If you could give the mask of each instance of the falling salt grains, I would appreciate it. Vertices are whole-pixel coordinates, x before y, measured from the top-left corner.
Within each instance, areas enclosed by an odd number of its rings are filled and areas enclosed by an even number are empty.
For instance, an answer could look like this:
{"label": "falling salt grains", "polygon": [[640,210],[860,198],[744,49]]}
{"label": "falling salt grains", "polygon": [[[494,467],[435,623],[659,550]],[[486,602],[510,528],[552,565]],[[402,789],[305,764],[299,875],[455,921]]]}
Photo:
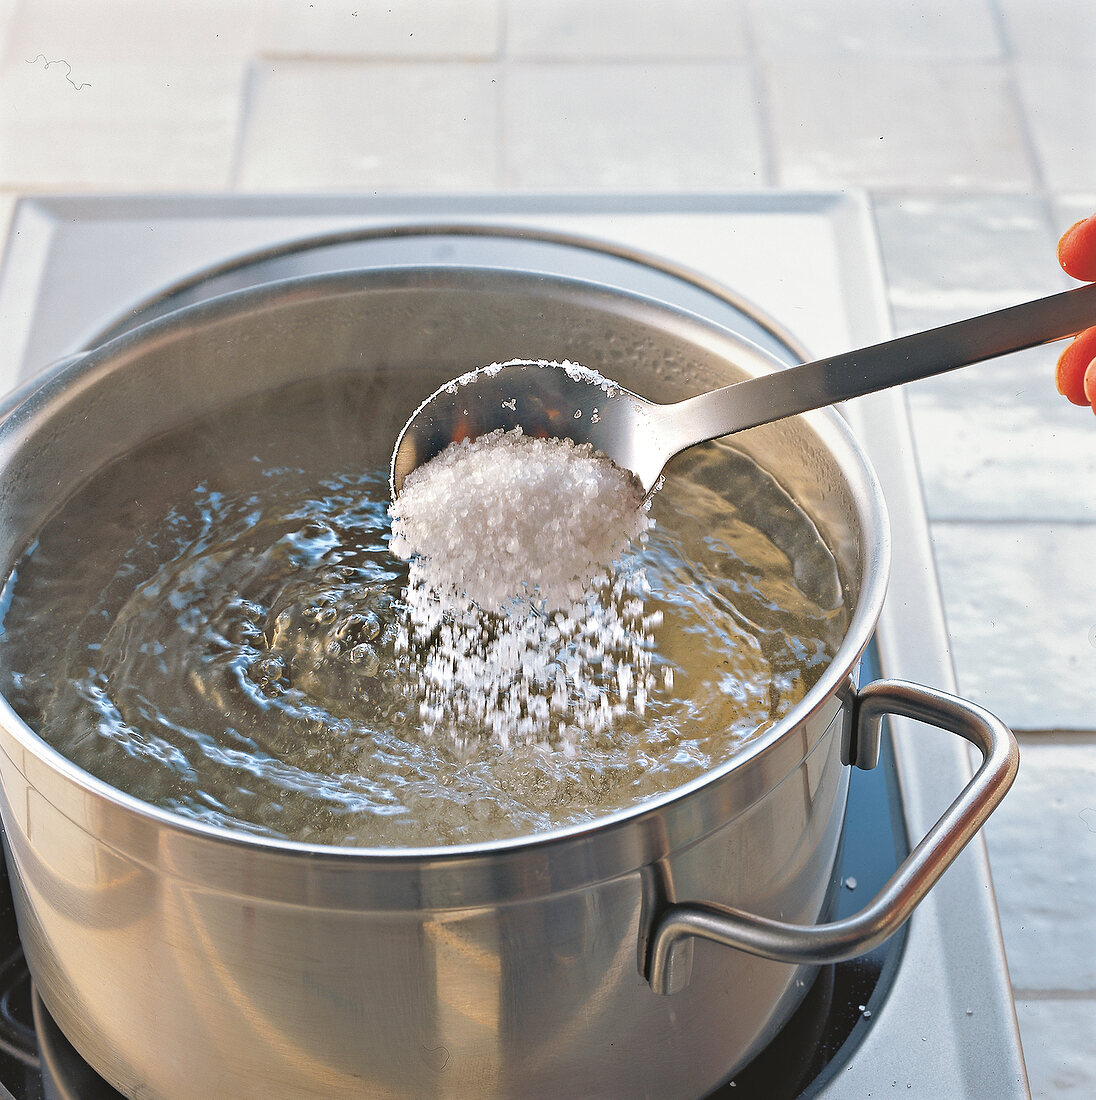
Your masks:
{"label": "falling salt grains", "polygon": [[627,712],[642,714],[655,685],[651,667],[652,636],[657,617],[644,615],[645,576],[638,570],[614,564],[634,540],[642,540],[650,524],[641,489],[633,478],[587,444],[526,437],[517,429],[458,443],[407,476],[393,507],[392,552],[409,560],[406,624],[399,645],[419,671],[422,722],[427,731],[483,728],[505,749],[515,742],[541,744],[554,740],[571,753],[582,734],[602,731]]}

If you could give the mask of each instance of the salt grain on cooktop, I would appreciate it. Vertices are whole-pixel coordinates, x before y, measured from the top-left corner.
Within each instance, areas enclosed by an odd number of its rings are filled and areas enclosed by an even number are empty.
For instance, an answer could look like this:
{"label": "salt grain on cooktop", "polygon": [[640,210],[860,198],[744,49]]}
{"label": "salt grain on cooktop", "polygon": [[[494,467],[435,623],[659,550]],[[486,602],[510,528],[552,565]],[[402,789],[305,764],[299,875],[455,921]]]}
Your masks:
{"label": "salt grain on cooktop", "polygon": [[641,488],[634,478],[586,443],[525,437],[519,429],[457,443],[409,475],[393,506],[392,553],[410,560],[406,623],[400,644],[420,670],[420,719],[430,731],[484,727],[501,744],[555,742],[571,752],[581,731],[599,731],[628,711],[642,713],[652,686],[650,668],[651,633],[658,617],[644,615],[645,578],[639,570],[616,572],[610,567],[633,540],[641,540],[650,523]]}

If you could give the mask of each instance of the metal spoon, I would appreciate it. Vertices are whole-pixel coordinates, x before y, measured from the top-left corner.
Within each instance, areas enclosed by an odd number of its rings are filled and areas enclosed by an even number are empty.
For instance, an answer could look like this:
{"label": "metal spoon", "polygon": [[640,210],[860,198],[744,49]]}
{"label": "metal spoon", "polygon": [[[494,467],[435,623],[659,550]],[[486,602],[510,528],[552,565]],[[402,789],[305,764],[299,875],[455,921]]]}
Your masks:
{"label": "metal spoon", "polygon": [[1052,296],[828,358],[762,375],[672,404],[655,404],[583,368],[525,360],[476,370],[438,390],[412,416],[398,438],[390,467],[392,496],[399,494],[407,474],[455,441],[520,426],[526,435],[562,437],[592,444],[637,477],[646,493],[652,490],[669,458],[690,446],[790,416],[1073,335],[1096,323],[1096,283]]}

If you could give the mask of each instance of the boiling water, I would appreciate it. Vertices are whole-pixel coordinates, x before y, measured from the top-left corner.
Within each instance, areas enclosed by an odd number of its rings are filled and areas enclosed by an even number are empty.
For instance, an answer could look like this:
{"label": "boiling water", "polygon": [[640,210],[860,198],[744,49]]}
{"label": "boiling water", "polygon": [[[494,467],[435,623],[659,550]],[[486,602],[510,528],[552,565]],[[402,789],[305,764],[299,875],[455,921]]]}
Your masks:
{"label": "boiling water", "polygon": [[[28,723],[67,758],[122,790],[184,816],[258,834],[333,845],[406,846],[463,843],[525,834],[589,819],[680,785],[718,764],[785,714],[806,692],[832,657],[846,627],[834,564],[809,521],[772,479],[739,453],[716,443],[677,459],[652,509],[654,527],[586,601],[591,618],[615,600],[638,618],[646,689],[641,707],[623,706],[577,732],[557,705],[516,738],[500,739],[474,714],[451,710],[442,725],[422,715],[423,653],[402,647],[408,567],[390,554],[386,454],[393,430],[363,443],[371,399],[349,381],[285,394],[150,443],[97,475],[45,524],[5,585],[0,677],[4,693]],[[586,662],[583,681],[611,696],[632,656],[582,651],[579,641],[532,616],[535,637],[553,646],[539,690],[546,698],[573,687],[576,660]]]}

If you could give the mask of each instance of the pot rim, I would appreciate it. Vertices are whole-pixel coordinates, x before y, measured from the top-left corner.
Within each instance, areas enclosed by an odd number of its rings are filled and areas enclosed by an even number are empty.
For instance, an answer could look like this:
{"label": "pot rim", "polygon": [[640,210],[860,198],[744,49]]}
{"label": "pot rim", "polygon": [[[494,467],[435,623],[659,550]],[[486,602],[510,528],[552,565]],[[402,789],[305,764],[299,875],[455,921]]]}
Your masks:
{"label": "pot rim", "polygon": [[[864,531],[865,567],[844,640],[816,683],[779,721],[720,764],[689,781],[621,809],[574,824],[495,840],[447,845],[395,847],[357,847],[309,843],[248,832],[194,820],[142,800],[85,771],[44,740],[0,695],[0,725],[27,751],[84,791],[170,830],[236,848],[352,863],[377,862],[387,865],[458,862],[557,847],[622,829],[656,816],[766,754],[837,693],[872,638],[886,588],[890,562],[890,534],[884,497],[875,471],[844,417],[833,407],[799,415],[830,450],[839,450],[843,475],[855,475],[854,490],[871,522]],[[360,291],[363,284],[426,275],[428,286],[480,272],[591,292],[648,310],[738,344],[779,370],[784,366],[773,355],[736,332],[691,311],[627,290],[572,277],[497,267],[414,264],[298,276],[227,293],[166,313],[97,346],[62,360],[0,400],[0,432],[26,406],[43,403],[114,359],[147,343],[168,341],[194,328],[230,318],[243,306]]]}

